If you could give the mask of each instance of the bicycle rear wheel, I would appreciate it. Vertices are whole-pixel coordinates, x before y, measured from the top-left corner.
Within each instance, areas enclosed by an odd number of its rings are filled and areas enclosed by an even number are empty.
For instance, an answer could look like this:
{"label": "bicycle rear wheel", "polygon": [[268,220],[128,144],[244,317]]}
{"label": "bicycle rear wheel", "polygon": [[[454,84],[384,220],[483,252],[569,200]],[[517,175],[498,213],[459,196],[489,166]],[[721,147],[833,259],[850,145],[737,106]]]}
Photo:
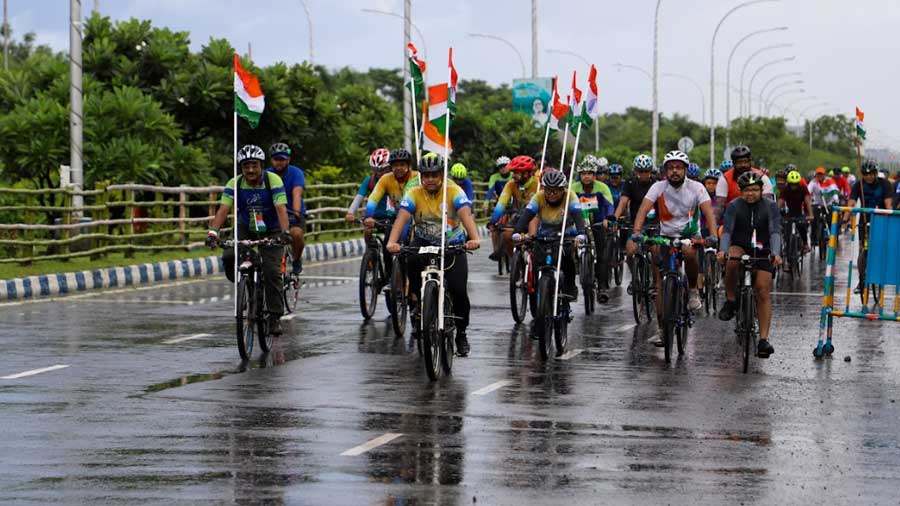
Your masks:
{"label": "bicycle rear wheel", "polygon": [[[569,301],[560,297],[558,305],[558,316],[555,320],[554,329],[554,343],[556,347],[556,356],[558,357],[565,353],[567,347],[568,337],[568,327],[570,307]],[[564,285],[564,274],[561,273],[560,286]]]}
{"label": "bicycle rear wheel", "polygon": [[398,257],[394,257],[392,265],[392,269],[390,285],[390,313],[393,329],[396,337],[402,337],[405,332],[406,323],[408,315],[407,294],[408,285],[402,263]]}
{"label": "bicycle rear wheel", "polygon": [[255,340],[256,329],[255,312],[255,304],[251,295],[251,289],[246,275],[241,275],[239,283],[238,290],[236,325],[236,333],[238,349],[240,355],[243,360],[249,360],[252,354],[253,344]]}
{"label": "bicycle rear wheel", "polygon": [[[585,247],[581,257],[580,268],[580,278],[584,299],[585,315],[591,315],[594,311],[595,304],[594,293],[594,287],[595,283],[594,274],[594,262],[593,255],[589,247]],[[562,286],[562,282],[559,284]]]}
{"label": "bicycle rear wheel", "polygon": [[671,362],[671,355],[673,343],[676,337],[676,322],[679,315],[682,302],[680,301],[681,295],[678,289],[676,277],[668,276],[663,280],[663,287],[664,307],[662,328],[663,332],[664,350],[665,360],[667,364]]}
{"label": "bicycle rear wheel", "polygon": [[688,318],[690,318],[687,308],[683,306],[688,297],[685,286],[681,291],[679,299],[682,305],[682,306],[678,308],[680,316],[678,324],[676,327],[676,340],[678,355],[681,356],[685,354],[686,346],[688,340],[689,330],[689,322]]}
{"label": "bicycle rear wheel", "polygon": [[513,257],[509,280],[509,286],[510,306],[515,323],[522,323],[526,316],[528,300],[528,283],[526,277],[526,260],[521,251],[517,251]]}
{"label": "bicycle rear wheel", "polygon": [[742,358],[742,372],[747,374],[749,367],[749,359],[752,351],[751,346],[753,340],[753,309],[752,294],[750,290],[742,289],[739,301],[739,309],[737,315],[737,326],[741,334]]}
{"label": "bicycle rear wheel", "polygon": [[554,291],[554,278],[552,274],[541,275],[538,285],[539,322],[538,326],[539,350],[541,359],[547,361],[550,357],[550,352],[553,341],[553,329],[554,323],[553,313]]}
{"label": "bicycle rear wheel", "polygon": [[430,380],[434,381],[438,379],[441,371],[442,345],[438,321],[438,286],[436,282],[428,282],[424,289],[421,339],[426,372]]}
{"label": "bicycle rear wheel", "polygon": [[612,257],[614,264],[613,271],[613,275],[616,286],[621,286],[623,279],[624,262],[622,256],[621,248],[619,243],[618,238],[614,237],[611,239]]}
{"label": "bicycle rear wheel", "polygon": [[274,336],[270,331],[269,326],[268,315],[264,314],[263,309],[267,307],[265,293],[265,289],[262,283],[258,283],[256,287],[257,296],[255,298],[258,309],[254,312],[257,316],[257,333],[260,346],[262,352],[266,353],[270,351],[274,340]]}
{"label": "bicycle rear wheel", "polygon": [[360,266],[359,283],[359,303],[362,316],[367,321],[373,317],[376,307],[378,298],[379,264],[379,255],[373,248],[368,248],[365,252]]}
{"label": "bicycle rear wheel", "polygon": [[642,299],[645,295],[645,290],[642,282],[642,278],[641,274],[643,257],[636,254],[631,258],[632,286],[632,298],[633,316],[637,325],[644,323],[644,304]]}
{"label": "bicycle rear wheel", "polygon": [[445,375],[450,375],[452,371],[452,366],[455,353],[455,341],[456,331],[453,314],[452,302],[450,298],[449,293],[445,293],[444,304],[444,331],[440,332],[441,358],[441,367]]}

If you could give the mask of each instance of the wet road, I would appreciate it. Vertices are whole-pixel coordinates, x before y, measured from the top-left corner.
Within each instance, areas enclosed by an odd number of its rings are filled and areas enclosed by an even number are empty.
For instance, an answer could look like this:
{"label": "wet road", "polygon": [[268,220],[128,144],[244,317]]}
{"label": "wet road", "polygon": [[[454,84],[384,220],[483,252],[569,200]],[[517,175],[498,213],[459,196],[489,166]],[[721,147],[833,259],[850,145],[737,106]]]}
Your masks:
{"label": "wet road", "polygon": [[817,333],[822,277],[814,261],[802,283],[777,289],[773,341],[777,353],[765,361],[753,359],[751,374],[741,375],[731,324],[701,317],[693,330],[687,355],[667,367],[659,350],[647,342],[655,328],[634,327],[628,298],[620,288],[599,314],[585,318],[579,308],[571,328],[568,359],[542,363],[526,326],[512,325],[505,282],[483,251],[471,260],[470,291],[473,303],[470,358],[455,360],[452,376],[430,384],[409,339],[393,339],[382,300],[376,322],[361,324],[356,297],[357,260],[306,268],[305,302],[270,355],[241,365],[232,337],[231,301],[224,281],[208,280],[146,290],[113,292],[60,301],[0,306],[0,427],[0,504],[367,504],[388,505],[463,504],[802,504],[896,504],[900,469],[900,389],[900,329],[897,325],[837,320],[835,359],[814,362],[811,352]]}

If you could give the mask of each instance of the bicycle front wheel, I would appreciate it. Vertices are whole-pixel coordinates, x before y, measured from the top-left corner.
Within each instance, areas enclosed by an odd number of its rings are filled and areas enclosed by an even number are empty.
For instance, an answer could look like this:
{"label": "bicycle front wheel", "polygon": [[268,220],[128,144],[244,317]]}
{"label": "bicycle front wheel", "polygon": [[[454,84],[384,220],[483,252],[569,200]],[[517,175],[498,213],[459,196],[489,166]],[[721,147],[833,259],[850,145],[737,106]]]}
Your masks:
{"label": "bicycle front wheel", "polygon": [[426,373],[431,381],[437,380],[440,375],[442,344],[438,321],[438,300],[439,290],[436,282],[427,282],[424,291],[422,308],[422,328],[421,337]]}
{"label": "bicycle front wheel", "polygon": [[580,270],[580,277],[584,300],[585,315],[591,315],[594,311],[594,287],[595,283],[594,274],[594,261],[592,252],[586,247],[581,257]]}
{"label": "bicycle front wheel", "polygon": [[643,269],[643,257],[637,254],[632,257],[631,263],[632,267],[632,303],[635,322],[639,325],[649,321],[645,319],[644,300],[647,294],[642,275]]}
{"label": "bicycle front wheel", "polygon": [[517,251],[513,256],[509,280],[509,286],[510,306],[515,323],[522,323],[526,316],[528,300],[528,283],[526,277],[526,258],[521,252]]}
{"label": "bicycle front wheel", "polygon": [[255,290],[257,295],[254,299],[257,309],[253,312],[256,316],[258,340],[263,353],[267,353],[271,350],[275,336],[270,332],[269,323],[263,309],[267,307],[265,293],[265,289],[262,283],[258,283]]}
{"label": "bicycle front wheel", "polygon": [[665,360],[667,364],[671,362],[671,355],[673,343],[675,339],[676,325],[677,319],[680,313],[679,309],[683,301],[680,301],[681,295],[677,285],[677,279],[670,275],[665,278],[663,282],[663,292],[664,302],[663,323],[662,327],[663,333],[664,348]]}
{"label": "bicycle front wheel", "polygon": [[359,283],[359,303],[362,316],[367,321],[373,317],[376,307],[378,298],[379,260],[379,255],[374,249],[368,248],[364,255],[360,266]]}
{"label": "bicycle front wheel", "polygon": [[738,329],[741,334],[742,358],[742,372],[746,374],[749,369],[749,360],[752,352],[751,347],[754,341],[753,330],[753,308],[752,293],[750,290],[744,289],[740,295],[737,325]]}
{"label": "bicycle front wheel", "polygon": [[613,259],[614,265],[613,269],[614,281],[617,287],[622,285],[623,277],[623,260],[620,245],[617,238],[613,237],[611,244],[612,253],[611,258]]}
{"label": "bicycle front wheel", "polygon": [[554,277],[549,274],[541,276],[538,285],[539,325],[537,325],[538,332],[539,348],[541,359],[547,361],[550,357],[550,353],[553,341],[554,320],[553,315],[554,289]]}
{"label": "bicycle front wheel", "polygon": [[391,298],[390,303],[391,309],[390,313],[394,332],[396,337],[402,337],[405,332],[406,323],[408,315],[407,296],[407,292],[408,286],[403,265],[399,258],[395,257],[393,260],[390,286]]}
{"label": "bicycle front wheel", "polygon": [[256,322],[254,317],[255,311],[255,304],[252,297],[251,289],[246,275],[241,275],[238,288],[237,302],[236,331],[238,350],[240,355],[243,360],[249,360],[251,356],[255,337]]}

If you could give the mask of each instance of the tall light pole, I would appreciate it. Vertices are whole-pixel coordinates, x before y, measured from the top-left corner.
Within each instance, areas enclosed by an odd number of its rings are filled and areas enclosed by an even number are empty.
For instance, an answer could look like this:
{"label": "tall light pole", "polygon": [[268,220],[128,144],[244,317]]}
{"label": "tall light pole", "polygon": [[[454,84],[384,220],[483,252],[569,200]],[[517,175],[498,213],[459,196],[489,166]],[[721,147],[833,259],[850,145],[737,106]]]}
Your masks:
{"label": "tall light pole", "polygon": [[658,146],[658,131],[659,127],[658,106],[658,84],[659,80],[658,65],[658,37],[659,13],[662,0],[657,0],[654,17],[653,63],[652,90],[652,113],[651,136],[652,152],[651,156],[654,166],[656,165]]}
{"label": "tall light pole", "polygon": [[537,0],[531,0],[531,13],[532,49],[532,79],[537,78],[538,72],[538,25],[537,4]]}
{"label": "tall light pole", "polygon": [[797,57],[791,56],[770,61],[760,66],[751,78],[748,87],[748,117],[752,117],[752,92],[753,84],[757,76],[764,70],[769,67],[779,64],[794,61]]}
{"label": "tall light pole", "polygon": [[4,47],[3,49],[4,53],[4,70],[8,70],[9,48],[10,32],[10,28],[8,22],[8,11],[7,0],[3,0],[3,17],[2,30],[4,39],[3,43]]}
{"label": "tall light pole", "polygon": [[100,12],[100,0],[94,0],[93,5],[93,12],[99,14]]}
{"label": "tall light pole", "polygon": [[672,77],[688,81],[692,83],[695,87],[700,95],[701,111],[701,124],[705,122],[706,113],[705,108],[705,95],[703,91],[702,86],[694,79],[686,75],[675,73],[663,73],[662,76],[665,77]]}
{"label": "tall light pole", "polygon": [[780,2],[780,0],[751,0],[737,5],[727,12],[720,20],[715,28],[710,47],[710,144],[710,163],[709,167],[715,167],[715,70],[715,42],[719,31],[725,20],[738,10],[755,4],[767,2]]}
{"label": "tall light pole", "polygon": [[[797,77],[803,75],[799,72],[792,72],[788,73],[784,73],[773,76],[763,85],[759,93],[760,97],[771,97],[771,92],[779,89],[784,86],[792,84],[803,84],[803,79],[797,79],[781,82],[779,82],[787,78]],[[763,110],[763,106],[769,99],[765,98],[759,100],[760,104],[759,111],[759,116],[762,116]],[[766,94],[766,90],[775,82],[779,83],[771,89],[769,95]]]}
{"label": "tall light pole", "polygon": [[[410,26],[417,34],[422,46],[423,58],[426,62],[428,59],[428,54],[426,41],[421,31],[417,25],[410,21]],[[374,9],[367,8],[363,8],[362,11],[367,13],[384,15],[406,20],[404,16],[393,12]],[[404,65],[407,65],[406,42],[404,44]]]}
{"label": "tall light pole", "polygon": [[744,105],[744,91],[745,75],[750,62],[759,55],[765,52],[777,49],[793,47],[793,44],[774,44],[776,45],[771,45],[761,48],[748,57],[742,68],[740,81],[739,100],[740,109],[739,110],[739,116],[743,117],[745,112]]}
{"label": "tall light pole", "polygon": [[792,94],[801,93],[805,93],[806,90],[801,88],[793,88],[788,90],[783,91],[768,101],[766,112],[766,116],[769,116],[776,101],[784,97]]}
{"label": "tall light pole", "polygon": [[785,26],[781,27],[758,30],[750,33],[746,35],[737,42],[733,48],[729,56],[726,71],[726,146],[731,145],[730,140],[731,115],[730,112],[730,94],[731,88],[730,71],[733,58],[736,51],[743,43],[754,36],[777,31],[783,31],[789,28]]}
{"label": "tall light pole", "polygon": [[308,23],[309,41],[309,61],[310,65],[314,65],[314,53],[313,30],[313,23],[309,8],[305,0],[299,0],[302,5],[306,15]]}
{"label": "tall light pole", "polygon": [[[77,192],[83,190],[83,106],[82,75],[83,71],[82,62],[82,33],[81,0],[70,0],[70,164],[71,182]],[[73,197],[73,205],[76,209],[76,215],[80,216],[83,205],[83,196],[76,193]]]}
{"label": "tall light pole", "polygon": [[498,41],[508,46],[514,51],[518,58],[521,68],[521,74],[522,78],[526,78],[526,67],[522,55],[518,49],[511,42],[506,39],[494,35],[478,33],[469,33],[468,35],[471,37],[480,38],[484,38]]}
{"label": "tall light pole", "polygon": [[[550,49],[546,51],[549,53],[561,54],[571,56],[576,58],[582,61],[586,66],[590,66],[591,64],[588,60],[581,55],[572,51],[562,50]],[[595,141],[595,151],[599,151],[599,116],[595,123],[594,127]]]}

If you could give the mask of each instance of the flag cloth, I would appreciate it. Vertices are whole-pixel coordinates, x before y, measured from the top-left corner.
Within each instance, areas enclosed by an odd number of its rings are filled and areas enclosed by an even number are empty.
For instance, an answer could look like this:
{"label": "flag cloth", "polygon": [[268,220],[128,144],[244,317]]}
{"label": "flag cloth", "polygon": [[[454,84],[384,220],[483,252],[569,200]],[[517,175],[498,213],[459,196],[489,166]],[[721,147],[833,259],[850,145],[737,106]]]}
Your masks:
{"label": "flag cloth", "polygon": [[435,127],[442,137],[446,135],[446,131],[448,124],[446,115],[450,114],[450,123],[456,114],[456,92],[458,77],[457,73],[452,61],[452,50],[451,48],[449,61],[450,79],[450,83],[443,83],[428,87],[429,106],[428,111],[429,122]]}
{"label": "flag cloth", "polygon": [[569,107],[566,102],[561,102],[558,90],[558,83],[556,78],[554,78],[552,106],[551,109],[551,113],[548,119],[550,129],[555,130],[559,130],[559,123],[568,115]]}
{"label": "flag cloth", "polygon": [[[429,112],[432,108],[427,105],[427,101],[423,101],[423,106],[421,130],[421,142],[422,150],[437,153],[443,153],[445,137],[429,119]],[[429,87],[429,101],[431,94],[431,88],[441,87],[446,91],[446,84]],[[448,154],[452,152],[452,143],[448,143]]]}
{"label": "flag cloth", "polygon": [[823,201],[827,203],[832,202],[833,198],[839,194],[839,188],[833,178],[828,177],[819,184]]}
{"label": "flag cloth", "polygon": [[417,55],[417,49],[411,42],[407,46],[408,52],[410,75],[410,79],[405,86],[413,92],[417,100],[424,97],[425,92],[423,75],[426,70],[426,66],[425,62],[419,59]]}
{"label": "flag cloth", "polygon": [[572,87],[572,93],[569,97],[569,109],[567,117],[568,128],[574,133],[576,132],[578,123],[581,122],[582,117],[582,113],[581,109],[582,105],[582,91],[577,88],[576,79],[576,72],[573,70]]}
{"label": "flag cloth", "polygon": [[856,106],[856,119],[855,123],[857,135],[864,140],[866,139],[866,131],[864,125],[864,113]]}
{"label": "flag cloth", "polygon": [[581,113],[582,120],[587,126],[591,126],[593,120],[599,116],[598,96],[597,77],[596,67],[592,64],[589,72],[588,83],[588,87],[585,92],[583,105]]}
{"label": "flag cloth", "polygon": [[253,129],[257,127],[265,106],[265,99],[257,78],[243,68],[240,63],[237,53],[233,54],[234,70],[234,109],[237,115],[245,119]]}
{"label": "flag cloth", "polygon": [[860,110],[859,107],[856,107],[855,110],[856,116],[859,122],[864,122],[864,115],[863,111]]}

